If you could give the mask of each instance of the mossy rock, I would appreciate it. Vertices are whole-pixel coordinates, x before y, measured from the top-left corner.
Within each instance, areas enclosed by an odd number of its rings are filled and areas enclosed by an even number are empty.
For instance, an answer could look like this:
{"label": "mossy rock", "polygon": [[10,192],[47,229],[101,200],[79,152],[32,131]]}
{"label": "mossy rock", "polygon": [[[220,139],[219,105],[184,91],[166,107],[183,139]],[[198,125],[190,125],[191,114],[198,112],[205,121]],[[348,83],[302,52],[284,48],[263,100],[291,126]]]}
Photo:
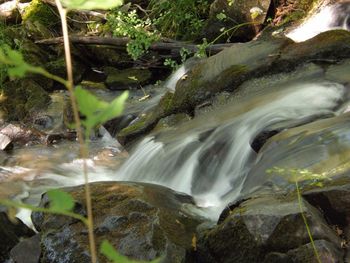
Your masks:
{"label": "mossy rock", "polygon": [[279,67],[291,70],[305,61],[333,61],[337,61],[348,58],[350,57],[350,32],[343,30],[330,30],[322,33],[306,41],[298,43],[294,43],[284,48],[281,52],[281,56],[278,61]]}
{"label": "mossy rock", "polygon": [[41,86],[31,79],[25,78],[4,83],[1,88],[2,92],[3,100],[0,106],[1,110],[5,113],[4,117],[8,120],[15,121],[21,121],[42,110],[46,108],[50,100],[50,98],[48,94]]}
{"label": "mossy rock", "polygon": [[[195,207],[192,197],[161,186],[143,183],[113,182],[90,183],[94,218],[94,229],[97,245],[106,239],[122,254],[136,260],[148,261],[162,257],[164,262],[172,262],[177,263],[184,262],[187,255],[193,252],[192,240],[196,233],[196,227],[205,221],[201,217],[188,213],[186,208]],[[32,219],[35,226],[41,233],[42,262],[89,262],[89,248],[86,239],[86,226],[75,219],[51,214],[44,214],[36,212],[32,214]],[[63,189],[71,194],[76,202],[75,212],[85,216],[86,215],[84,187],[76,187]],[[48,203],[48,198],[44,194],[40,205],[44,208]],[[103,263],[108,261],[105,257],[99,256],[99,262]]]}
{"label": "mossy rock", "polygon": [[25,27],[27,31],[28,36],[33,37],[31,38],[35,39],[49,38],[54,36],[54,32],[59,32],[60,24],[60,19],[58,14],[53,7],[46,3],[40,0],[33,0],[30,4],[25,10],[24,14],[22,16],[22,23]]}
{"label": "mossy rock", "polygon": [[108,88],[112,90],[121,90],[133,88],[139,88],[141,84],[142,85],[146,84],[150,81],[152,73],[147,69],[139,69],[133,68],[122,70],[110,67],[105,67],[104,70],[107,75],[107,79],[106,79],[105,83]]}

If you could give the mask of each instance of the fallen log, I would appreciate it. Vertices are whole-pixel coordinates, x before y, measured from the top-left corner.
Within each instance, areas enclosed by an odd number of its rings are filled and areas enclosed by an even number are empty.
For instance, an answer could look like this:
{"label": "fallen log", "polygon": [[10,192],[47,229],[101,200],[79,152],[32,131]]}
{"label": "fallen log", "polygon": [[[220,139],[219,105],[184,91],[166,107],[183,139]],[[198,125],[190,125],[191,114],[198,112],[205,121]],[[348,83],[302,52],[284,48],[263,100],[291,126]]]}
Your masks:
{"label": "fallen log", "polygon": [[[119,47],[125,47],[130,40],[129,38],[123,37],[109,37],[87,36],[70,36],[70,40],[72,44],[91,45],[103,45]],[[184,42],[173,41],[167,40],[163,40],[165,41],[156,42],[151,45],[149,49],[153,51],[163,52],[180,53],[181,48],[184,48],[193,53],[197,52],[199,50],[198,45]],[[205,50],[209,54],[215,54],[221,51],[225,48],[232,46],[235,43],[229,43],[225,44],[217,44],[211,45]],[[63,44],[63,37],[54,38],[39,40],[34,43],[38,44],[46,45]]]}

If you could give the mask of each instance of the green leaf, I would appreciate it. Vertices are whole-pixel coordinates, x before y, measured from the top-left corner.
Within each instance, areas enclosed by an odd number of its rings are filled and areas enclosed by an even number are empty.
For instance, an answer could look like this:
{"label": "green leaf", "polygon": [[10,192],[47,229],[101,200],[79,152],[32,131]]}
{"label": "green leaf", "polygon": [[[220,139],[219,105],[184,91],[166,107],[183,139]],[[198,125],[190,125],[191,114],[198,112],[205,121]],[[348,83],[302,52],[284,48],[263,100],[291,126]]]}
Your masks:
{"label": "green leaf", "polygon": [[77,100],[80,112],[87,117],[91,117],[95,114],[97,114],[100,110],[105,109],[108,105],[109,104],[105,102],[100,100],[90,92],[84,89],[80,86],[77,86],[74,92]]}
{"label": "green leaf", "polygon": [[105,123],[105,122],[118,116],[123,112],[124,107],[124,103],[128,97],[128,93],[127,91],[109,103],[100,100],[90,92],[86,90],[79,86],[75,90],[75,94],[79,108],[80,112],[86,117],[85,120],[82,120],[82,124],[89,130],[101,124]]}
{"label": "green leaf", "polygon": [[55,189],[47,191],[47,194],[50,200],[50,210],[61,211],[71,211],[74,207],[74,200],[71,195],[61,190]]}
{"label": "green leaf", "polygon": [[73,10],[85,10],[104,9],[109,9],[117,7],[123,4],[123,0],[61,0],[62,5],[68,9]]}
{"label": "green leaf", "polygon": [[[131,260],[128,258],[124,256],[119,254],[114,247],[110,244],[108,240],[103,240],[101,245],[100,248],[100,253],[107,257],[108,259],[114,263],[135,263],[140,262],[142,261],[137,261]],[[160,259],[156,259],[154,260],[147,263],[156,263],[160,262]]]}
{"label": "green leaf", "polygon": [[217,13],[216,18],[221,21],[222,21],[226,19],[227,18],[226,14],[225,14],[222,12],[218,14]]}
{"label": "green leaf", "polygon": [[4,64],[8,65],[8,71],[7,71],[10,77],[21,77],[25,76],[25,74],[29,72],[34,72],[41,73],[44,71],[41,67],[32,66],[24,61],[23,55],[18,51],[12,49],[7,45],[1,45],[0,48],[0,62]]}

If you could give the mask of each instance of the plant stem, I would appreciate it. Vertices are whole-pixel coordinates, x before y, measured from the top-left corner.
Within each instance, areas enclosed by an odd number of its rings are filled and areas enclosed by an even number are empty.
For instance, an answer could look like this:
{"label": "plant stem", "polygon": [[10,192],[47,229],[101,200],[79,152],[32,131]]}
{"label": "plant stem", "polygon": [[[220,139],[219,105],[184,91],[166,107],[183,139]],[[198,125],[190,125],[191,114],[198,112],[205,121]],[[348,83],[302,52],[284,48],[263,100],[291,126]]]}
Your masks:
{"label": "plant stem", "polygon": [[76,99],[74,93],[73,72],[71,54],[69,42],[68,28],[66,19],[67,11],[68,10],[64,9],[59,0],[55,0],[60,16],[61,20],[62,28],[64,43],[65,55],[67,71],[67,75],[68,79],[67,88],[70,94],[70,98],[73,111],[74,119],[76,125],[76,129],[79,143],[80,147],[80,154],[83,161],[83,170],[85,185],[85,195],[87,212],[88,228],[89,243],[91,255],[91,259],[92,263],[97,263],[97,257],[95,241],[93,230],[93,220],[91,196],[88,175],[86,160],[88,156],[88,150],[85,144],[82,132],[81,123],[78,110]]}
{"label": "plant stem", "polygon": [[302,217],[307,230],[308,235],[310,239],[311,244],[313,248],[314,252],[316,258],[318,263],[322,263],[320,259],[319,255],[314,242],[311,231],[310,230],[309,225],[308,225],[306,217],[303,211],[301,195],[297,179],[295,182],[296,186],[297,194],[298,198],[298,202],[300,211]]}

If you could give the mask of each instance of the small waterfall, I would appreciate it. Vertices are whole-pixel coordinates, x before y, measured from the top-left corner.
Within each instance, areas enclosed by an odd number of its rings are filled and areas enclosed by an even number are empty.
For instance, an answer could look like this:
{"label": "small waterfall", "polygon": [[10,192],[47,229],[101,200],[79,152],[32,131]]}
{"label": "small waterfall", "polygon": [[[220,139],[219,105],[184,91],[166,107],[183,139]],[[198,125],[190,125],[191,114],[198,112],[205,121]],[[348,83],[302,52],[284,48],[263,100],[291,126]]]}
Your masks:
{"label": "small waterfall", "polygon": [[287,37],[291,38],[293,41],[298,42],[304,41],[313,37],[322,32],[334,29],[339,29],[350,30],[350,2],[345,2],[343,3],[338,3],[324,8],[319,12],[308,19],[302,24],[297,28],[287,34]]}
{"label": "small waterfall", "polygon": [[250,145],[258,133],[273,125],[290,120],[300,120],[312,116],[332,113],[344,96],[345,89],[343,85],[335,83],[323,82],[322,83],[298,84],[282,89],[282,91],[264,94],[260,94],[258,99],[260,106],[249,105],[256,102],[256,98],[238,106],[248,110],[237,115],[238,108],[236,105],[224,109],[226,115],[235,117],[221,119],[217,116],[204,116],[203,120],[199,126],[173,132],[176,136],[169,134],[158,134],[147,137],[138,145],[134,152],[124,164],[118,172],[118,179],[125,180],[158,183],[192,195],[202,204],[219,205],[226,194],[225,202],[232,201],[238,196],[248,173],[255,160],[256,154],[252,149]]}

